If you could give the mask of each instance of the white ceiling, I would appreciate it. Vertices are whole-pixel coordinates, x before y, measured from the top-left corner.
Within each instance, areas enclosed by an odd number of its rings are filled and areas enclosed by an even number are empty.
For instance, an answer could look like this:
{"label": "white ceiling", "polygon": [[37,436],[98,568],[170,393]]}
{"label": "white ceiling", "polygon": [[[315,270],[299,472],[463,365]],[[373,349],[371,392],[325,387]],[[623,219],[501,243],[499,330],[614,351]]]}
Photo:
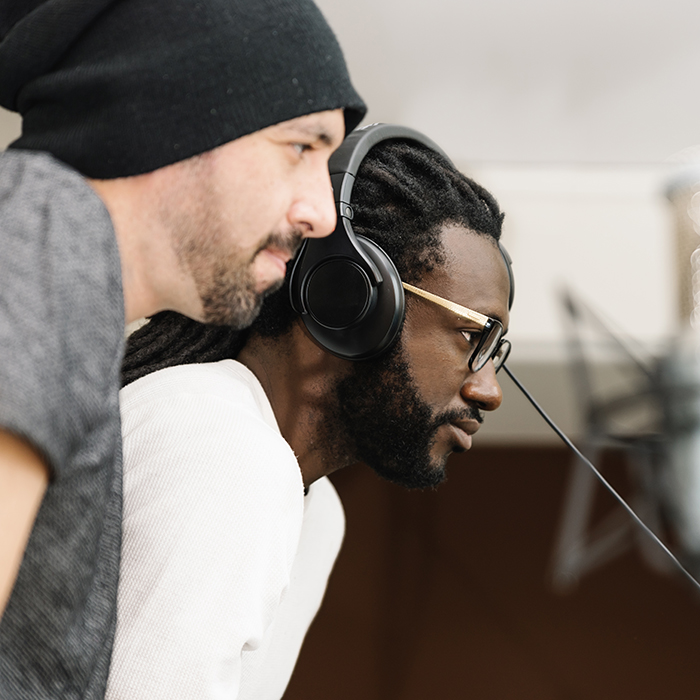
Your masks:
{"label": "white ceiling", "polygon": [[[700,1],[688,0],[316,0],[341,40],[355,83],[370,107],[368,121],[395,121],[421,129],[438,141],[457,162],[658,164],[680,151],[700,144]],[[0,109],[0,148],[17,136],[20,121]]]}
{"label": "white ceiling", "polygon": [[496,0],[466,2],[460,0],[316,0],[341,40],[355,83],[370,106],[369,121],[397,121],[425,131],[459,161],[635,163],[659,163],[684,148],[700,143],[700,1],[687,0]]}

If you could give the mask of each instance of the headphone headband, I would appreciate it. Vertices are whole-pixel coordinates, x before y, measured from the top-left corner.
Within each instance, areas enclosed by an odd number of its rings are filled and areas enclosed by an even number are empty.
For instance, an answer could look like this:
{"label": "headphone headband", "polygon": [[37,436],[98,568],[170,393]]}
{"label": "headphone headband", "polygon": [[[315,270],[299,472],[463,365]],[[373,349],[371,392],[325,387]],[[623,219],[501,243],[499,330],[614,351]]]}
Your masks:
{"label": "headphone headband", "polygon": [[329,170],[331,174],[346,173],[356,176],[362,162],[370,150],[380,142],[392,139],[405,139],[415,141],[438,153],[452,164],[451,160],[447,155],[436,143],[416,130],[406,127],[391,124],[375,123],[352,131],[339,147],[331,156],[329,162]]}

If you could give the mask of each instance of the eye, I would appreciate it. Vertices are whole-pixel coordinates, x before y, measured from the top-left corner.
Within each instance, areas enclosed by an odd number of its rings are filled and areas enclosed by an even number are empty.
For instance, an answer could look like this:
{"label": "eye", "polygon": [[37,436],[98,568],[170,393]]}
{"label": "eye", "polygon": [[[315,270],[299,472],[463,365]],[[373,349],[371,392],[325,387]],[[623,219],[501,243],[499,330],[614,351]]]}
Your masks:
{"label": "eye", "polygon": [[482,334],[482,330],[460,330],[460,332],[471,348],[476,347],[480,339]]}
{"label": "eye", "polygon": [[300,143],[291,143],[292,146],[299,156],[303,155],[303,153],[312,149],[312,147],[310,144]]}

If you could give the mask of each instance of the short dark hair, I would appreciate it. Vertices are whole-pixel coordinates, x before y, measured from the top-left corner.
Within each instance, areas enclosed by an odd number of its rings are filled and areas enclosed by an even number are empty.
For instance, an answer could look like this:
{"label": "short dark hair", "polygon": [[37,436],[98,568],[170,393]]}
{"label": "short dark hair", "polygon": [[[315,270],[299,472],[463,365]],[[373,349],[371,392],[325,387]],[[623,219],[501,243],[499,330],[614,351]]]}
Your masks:
{"label": "short dark hair", "polygon": [[[391,257],[403,281],[416,284],[429,272],[446,262],[440,233],[445,225],[455,224],[496,241],[500,239],[503,216],[494,197],[485,189],[461,173],[446,159],[434,151],[411,141],[393,140],[380,143],[371,150],[360,166],[352,197],[354,210],[353,230],[378,244]],[[265,337],[279,337],[289,331],[296,315],[289,304],[287,284],[266,299],[261,312],[250,330],[241,331],[201,324],[174,312],[164,312],[154,315],[149,323],[131,335],[127,343],[122,376],[123,385],[159,369],[170,366],[235,358],[245,343],[251,330]]]}

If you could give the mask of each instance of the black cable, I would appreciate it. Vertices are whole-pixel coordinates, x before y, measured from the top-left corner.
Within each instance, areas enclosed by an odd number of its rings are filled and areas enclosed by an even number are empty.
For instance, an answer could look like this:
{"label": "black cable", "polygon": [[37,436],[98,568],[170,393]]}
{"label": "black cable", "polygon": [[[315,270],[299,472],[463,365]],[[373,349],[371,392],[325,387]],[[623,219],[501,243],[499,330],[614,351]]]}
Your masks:
{"label": "black cable", "polygon": [[546,422],[563,441],[594,473],[601,482],[619,502],[641,528],[657,542],[678,568],[696,588],[700,591],[700,583],[695,579],[661,540],[643,521],[604,477],[601,473],[581,452],[559,428],[545,412],[529,392],[512,373],[504,363],[502,368],[513,382],[530,402]]}

